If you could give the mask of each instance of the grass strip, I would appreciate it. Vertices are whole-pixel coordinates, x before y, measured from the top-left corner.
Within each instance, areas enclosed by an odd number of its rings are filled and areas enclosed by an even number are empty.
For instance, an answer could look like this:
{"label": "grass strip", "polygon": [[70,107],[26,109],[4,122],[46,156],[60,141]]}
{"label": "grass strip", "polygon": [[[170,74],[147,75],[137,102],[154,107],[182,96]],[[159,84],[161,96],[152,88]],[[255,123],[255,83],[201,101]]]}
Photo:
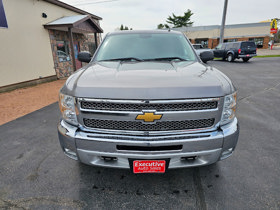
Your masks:
{"label": "grass strip", "polygon": [[253,56],[257,58],[271,57],[280,57],[280,55],[260,55],[258,56]]}

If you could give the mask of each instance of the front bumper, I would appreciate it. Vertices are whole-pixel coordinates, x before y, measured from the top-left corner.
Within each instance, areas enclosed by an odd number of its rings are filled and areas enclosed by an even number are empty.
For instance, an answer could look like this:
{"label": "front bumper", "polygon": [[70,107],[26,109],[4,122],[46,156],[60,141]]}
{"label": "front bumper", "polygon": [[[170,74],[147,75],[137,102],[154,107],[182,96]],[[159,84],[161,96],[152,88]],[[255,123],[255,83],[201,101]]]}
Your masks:
{"label": "front bumper", "polygon": [[143,160],[150,160],[169,159],[169,169],[190,167],[208,165],[224,159],[230,156],[234,150],[238,141],[239,129],[236,117],[233,122],[222,127],[218,130],[204,133],[188,133],[177,135],[173,135],[163,136],[155,140],[153,137],[142,137],[122,136],[110,134],[103,134],[91,133],[80,131],[74,126],[68,124],[62,120],[58,125],[58,134],[60,143],[63,150],[66,155],[71,158],[82,162],[89,165],[130,169],[129,159]]}

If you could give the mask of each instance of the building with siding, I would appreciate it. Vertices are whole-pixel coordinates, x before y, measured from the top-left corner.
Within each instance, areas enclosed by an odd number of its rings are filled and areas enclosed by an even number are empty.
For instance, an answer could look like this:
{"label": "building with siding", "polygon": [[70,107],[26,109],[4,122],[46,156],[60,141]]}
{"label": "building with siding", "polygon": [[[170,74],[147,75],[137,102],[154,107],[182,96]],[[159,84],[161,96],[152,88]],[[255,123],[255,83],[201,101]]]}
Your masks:
{"label": "building with siding", "polygon": [[[254,41],[259,48],[268,48],[268,43],[270,39],[270,22],[261,22],[259,23],[238,24],[230,25],[226,25],[224,33],[224,42],[239,41]],[[219,44],[220,30],[220,25],[213,25],[209,26],[186,27],[175,29],[181,31],[186,34],[192,43],[198,43],[202,44],[206,47],[211,48],[215,48]]]}
{"label": "building with siding", "polygon": [[102,18],[64,3],[57,0],[0,0],[0,9],[2,8],[0,19],[0,38],[1,42],[0,53],[0,92],[12,89],[20,85],[32,84],[69,76],[77,69],[83,65],[77,59],[77,55],[79,51],[89,51],[93,53],[100,42],[101,36],[99,34],[103,32],[99,22]]}

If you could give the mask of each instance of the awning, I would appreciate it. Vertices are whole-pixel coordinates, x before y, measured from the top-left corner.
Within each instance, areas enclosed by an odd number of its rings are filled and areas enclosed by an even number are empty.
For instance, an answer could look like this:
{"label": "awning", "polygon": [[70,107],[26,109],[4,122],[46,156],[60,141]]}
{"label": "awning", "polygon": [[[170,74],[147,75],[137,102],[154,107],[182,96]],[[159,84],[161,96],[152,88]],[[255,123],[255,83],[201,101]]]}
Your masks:
{"label": "awning", "polygon": [[68,32],[69,36],[70,46],[74,72],[76,69],[76,63],[75,59],[74,50],[73,33],[94,33],[95,43],[96,43],[96,47],[98,46],[97,37],[97,33],[103,33],[103,31],[101,27],[92,19],[90,15],[78,15],[74,16],[71,16],[63,17],[51,22],[44,25],[44,28],[49,29]]}
{"label": "awning", "polygon": [[69,16],[63,17],[51,22],[44,25],[44,28],[49,29],[57,30],[62,31],[68,31],[70,27],[73,33],[103,33],[103,31],[101,27],[92,19],[90,15],[78,15],[74,16]]}

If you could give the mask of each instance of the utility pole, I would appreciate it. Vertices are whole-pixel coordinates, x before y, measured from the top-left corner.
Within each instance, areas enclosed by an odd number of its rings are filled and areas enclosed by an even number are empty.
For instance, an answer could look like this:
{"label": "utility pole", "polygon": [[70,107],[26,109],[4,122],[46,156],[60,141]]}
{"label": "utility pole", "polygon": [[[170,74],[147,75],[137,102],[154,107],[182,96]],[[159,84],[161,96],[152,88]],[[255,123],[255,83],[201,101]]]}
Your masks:
{"label": "utility pole", "polygon": [[224,5],[223,15],[222,19],[222,23],[220,29],[220,38],[219,43],[223,43],[224,39],[224,32],[225,24],[227,9],[228,0],[225,0]]}
{"label": "utility pole", "polygon": [[277,26],[278,30],[277,33],[274,34],[274,40],[275,42],[279,42],[279,30],[280,32],[279,28],[280,24],[280,19],[276,18],[275,18],[277,21]]}

